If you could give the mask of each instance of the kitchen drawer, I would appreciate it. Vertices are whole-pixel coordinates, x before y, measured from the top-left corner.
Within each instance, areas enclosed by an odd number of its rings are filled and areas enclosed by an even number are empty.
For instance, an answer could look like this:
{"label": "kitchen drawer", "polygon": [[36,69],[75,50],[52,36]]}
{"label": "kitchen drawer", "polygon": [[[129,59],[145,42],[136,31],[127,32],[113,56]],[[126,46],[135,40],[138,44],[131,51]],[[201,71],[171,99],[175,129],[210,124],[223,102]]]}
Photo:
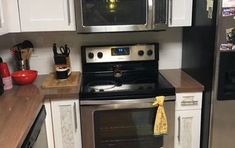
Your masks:
{"label": "kitchen drawer", "polygon": [[186,110],[201,109],[202,101],[202,92],[195,92],[193,93],[176,93],[176,110]]}

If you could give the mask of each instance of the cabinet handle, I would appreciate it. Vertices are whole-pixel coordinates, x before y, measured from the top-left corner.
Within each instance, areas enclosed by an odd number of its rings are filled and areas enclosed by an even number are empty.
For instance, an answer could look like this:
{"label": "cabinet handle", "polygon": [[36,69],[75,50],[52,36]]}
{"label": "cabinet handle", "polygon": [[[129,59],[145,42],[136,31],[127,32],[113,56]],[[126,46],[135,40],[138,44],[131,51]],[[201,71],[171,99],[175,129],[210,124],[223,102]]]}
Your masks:
{"label": "cabinet handle", "polygon": [[1,14],[3,14],[2,10],[3,12],[2,8],[2,4],[0,0],[0,28],[2,28],[3,24],[2,26],[3,15]]}
{"label": "cabinet handle", "polygon": [[182,101],[181,104],[183,106],[191,106],[198,105],[198,101]]}
{"label": "cabinet handle", "polygon": [[183,98],[188,99],[193,99],[195,97],[193,96],[183,96]]}
{"label": "cabinet handle", "polygon": [[71,23],[71,19],[70,8],[70,0],[67,0],[67,9],[68,13],[67,11],[68,17],[68,25],[72,24]]}
{"label": "cabinet handle", "polygon": [[172,21],[173,17],[172,19],[173,13],[173,0],[169,0],[169,6],[170,6],[169,10],[170,8],[169,13],[169,18],[170,22],[168,23],[172,24]]}
{"label": "cabinet handle", "polygon": [[75,129],[75,133],[77,130],[77,108],[76,110],[77,106],[76,108],[76,102],[74,102],[74,107],[73,105],[74,113],[74,117]]}
{"label": "cabinet handle", "polygon": [[183,96],[184,99],[181,103],[182,106],[189,106],[198,105],[198,101],[195,101],[194,98],[196,96]]}
{"label": "cabinet handle", "polygon": [[181,119],[179,115],[178,120],[178,137],[177,135],[178,139],[179,144],[180,143],[181,131]]}
{"label": "cabinet handle", "polygon": [[2,28],[2,22],[1,11],[0,14],[0,28]]}

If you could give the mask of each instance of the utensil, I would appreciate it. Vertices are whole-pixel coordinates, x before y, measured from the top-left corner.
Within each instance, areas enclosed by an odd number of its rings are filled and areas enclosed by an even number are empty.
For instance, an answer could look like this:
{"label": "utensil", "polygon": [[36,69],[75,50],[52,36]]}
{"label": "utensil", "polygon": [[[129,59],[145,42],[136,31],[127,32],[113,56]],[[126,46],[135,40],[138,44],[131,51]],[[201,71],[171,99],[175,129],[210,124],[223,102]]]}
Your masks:
{"label": "utensil", "polygon": [[20,55],[19,54],[21,53],[19,53],[17,45],[14,46],[10,49],[13,57],[16,59],[14,60],[20,60]]}
{"label": "utensil", "polygon": [[20,43],[16,45],[16,54],[17,60],[22,60],[21,52],[22,46],[22,44]]}
{"label": "utensil", "polygon": [[22,47],[27,50],[27,55],[24,57],[29,60],[30,57],[32,53],[34,47],[32,43],[33,42],[28,41],[30,40],[25,40],[24,42],[23,40]]}
{"label": "utensil", "polygon": [[70,50],[67,45],[66,43],[65,46],[60,46],[60,51],[63,55],[68,56],[69,56],[70,52]]}
{"label": "utensil", "polygon": [[57,48],[56,43],[53,43],[53,50],[54,56],[58,55],[57,50]]}
{"label": "utensil", "polygon": [[26,40],[21,43],[17,44],[11,48],[11,50],[12,54],[16,61],[16,68],[17,70],[21,70],[25,69],[26,70],[30,69],[29,62],[29,60],[33,51],[33,47],[34,47],[32,43],[30,41]]}
{"label": "utensil", "polygon": [[28,57],[28,49],[24,48],[25,49],[20,49],[20,52],[22,60],[26,60]]}
{"label": "utensil", "polygon": [[30,48],[28,51],[27,59],[29,60],[31,56],[33,49],[34,48]]}
{"label": "utensil", "polygon": [[27,59],[23,60],[21,60],[17,61],[16,66],[17,66],[17,70],[29,70],[30,68],[29,64],[29,60]]}
{"label": "utensil", "polygon": [[24,40],[26,41],[23,41],[22,46],[24,48],[34,48],[33,44],[31,44],[33,43],[28,40]]}
{"label": "utensil", "polygon": [[21,71],[16,71],[11,74],[12,77],[16,84],[24,85],[29,84],[30,84],[36,79],[37,75],[38,72],[35,70],[19,70]]}

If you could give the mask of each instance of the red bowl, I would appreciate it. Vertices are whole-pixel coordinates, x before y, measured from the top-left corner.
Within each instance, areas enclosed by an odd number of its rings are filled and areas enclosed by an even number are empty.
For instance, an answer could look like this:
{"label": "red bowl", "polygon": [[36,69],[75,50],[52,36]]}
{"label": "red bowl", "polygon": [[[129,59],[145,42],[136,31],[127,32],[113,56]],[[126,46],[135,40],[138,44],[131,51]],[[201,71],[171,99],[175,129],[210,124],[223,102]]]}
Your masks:
{"label": "red bowl", "polygon": [[12,77],[16,84],[24,85],[26,84],[30,84],[36,79],[37,75],[37,71],[33,70],[19,70],[21,71],[16,71],[11,74]]}

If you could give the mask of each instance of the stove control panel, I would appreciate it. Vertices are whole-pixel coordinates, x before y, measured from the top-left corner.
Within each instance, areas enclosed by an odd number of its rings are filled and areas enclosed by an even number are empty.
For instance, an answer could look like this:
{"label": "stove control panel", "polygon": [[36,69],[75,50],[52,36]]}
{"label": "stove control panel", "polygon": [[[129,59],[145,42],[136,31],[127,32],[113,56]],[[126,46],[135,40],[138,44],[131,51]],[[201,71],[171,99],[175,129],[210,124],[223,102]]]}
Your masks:
{"label": "stove control panel", "polygon": [[135,61],[139,61],[156,60],[155,45],[153,44],[137,44],[137,45],[117,46],[91,47],[87,47],[85,48],[86,60],[87,63],[95,63],[114,62],[118,62]]}

